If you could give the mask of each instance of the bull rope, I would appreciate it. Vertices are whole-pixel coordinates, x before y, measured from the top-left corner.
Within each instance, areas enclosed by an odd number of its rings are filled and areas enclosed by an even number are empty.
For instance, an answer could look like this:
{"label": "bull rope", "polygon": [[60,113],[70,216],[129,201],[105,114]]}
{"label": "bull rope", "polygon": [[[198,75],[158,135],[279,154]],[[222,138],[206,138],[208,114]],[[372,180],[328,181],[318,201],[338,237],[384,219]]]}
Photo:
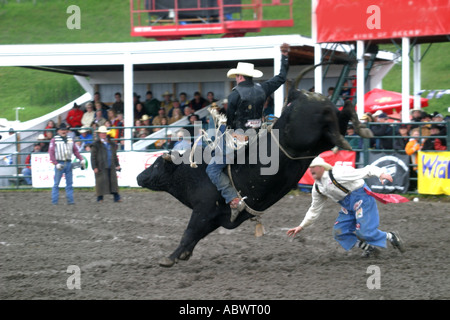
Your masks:
{"label": "bull rope", "polygon": [[[242,197],[240,193],[236,187],[233,180],[231,170],[231,165],[227,165],[227,167],[228,175],[233,187],[236,191],[240,200],[244,203],[247,211],[252,214],[256,216],[260,216],[265,213],[263,212],[265,211],[258,211],[253,209],[249,207],[245,201],[244,201],[246,197]],[[259,222],[257,219],[255,220]]]}
{"label": "bull rope", "polygon": [[[294,160],[302,160],[307,159],[314,158],[317,156],[308,156],[296,157],[292,157],[281,145],[276,135],[272,134],[271,135],[271,136],[279,148],[289,159]],[[268,132],[271,132],[273,124],[268,127]]]}

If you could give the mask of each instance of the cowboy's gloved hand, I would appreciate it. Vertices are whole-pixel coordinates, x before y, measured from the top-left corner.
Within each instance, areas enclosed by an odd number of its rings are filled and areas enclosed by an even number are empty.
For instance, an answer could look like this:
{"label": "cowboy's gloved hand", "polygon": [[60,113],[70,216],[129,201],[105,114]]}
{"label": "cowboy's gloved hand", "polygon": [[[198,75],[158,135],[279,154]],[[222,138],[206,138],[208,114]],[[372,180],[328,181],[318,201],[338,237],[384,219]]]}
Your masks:
{"label": "cowboy's gloved hand", "polygon": [[288,56],[288,54],[290,50],[290,48],[289,44],[285,43],[283,43],[280,47],[281,53],[286,56]]}
{"label": "cowboy's gloved hand", "polygon": [[56,166],[56,169],[61,171],[62,169],[63,171],[64,166],[62,164],[58,163]]}
{"label": "cowboy's gloved hand", "polygon": [[86,168],[86,162],[84,159],[80,161],[82,171],[83,170]]}

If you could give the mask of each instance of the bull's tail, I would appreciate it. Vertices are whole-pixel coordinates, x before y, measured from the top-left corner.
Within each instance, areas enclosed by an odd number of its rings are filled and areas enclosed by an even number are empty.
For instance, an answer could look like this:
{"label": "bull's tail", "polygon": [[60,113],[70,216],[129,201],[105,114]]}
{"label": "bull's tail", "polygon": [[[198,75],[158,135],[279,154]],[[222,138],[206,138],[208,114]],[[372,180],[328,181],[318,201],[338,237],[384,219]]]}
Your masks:
{"label": "bull's tail", "polygon": [[298,75],[296,79],[294,84],[294,88],[298,88],[298,86],[301,80],[306,74],[312,70],[313,70],[317,67],[322,65],[333,64],[330,62],[323,62],[306,68]]}

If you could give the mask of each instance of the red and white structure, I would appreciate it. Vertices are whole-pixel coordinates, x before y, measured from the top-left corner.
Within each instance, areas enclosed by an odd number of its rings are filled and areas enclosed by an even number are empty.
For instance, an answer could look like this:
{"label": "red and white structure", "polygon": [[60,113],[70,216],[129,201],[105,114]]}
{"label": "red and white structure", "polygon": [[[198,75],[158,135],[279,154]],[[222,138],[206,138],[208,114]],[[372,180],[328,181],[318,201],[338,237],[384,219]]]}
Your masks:
{"label": "red and white structure", "polygon": [[[376,1],[368,0],[312,0],[312,27],[313,39],[316,43],[315,50],[316,63],[320,62],[322,44],[329,43],[351,43],[356,46],[358,63],[356,75],[357,79],[357,111],[361,116],[364,111],[364,48],[367,43],[390,43],[401,44],[402,52],[402,122],[409,122],[409,105],[410,87],[409,83],[410,75],[410,59],[409,54],[412,46],[413,49],[415,108],[420,108],[420,64],[422,58],[420,44],[426,43],[450,41],[450,8],[448,0],[380,0]],[[321,91],[321,68],[317,67],[315,85],[316,91]]]}
{"label": "red and white structure", "polygon": [[[185,37],[198,37],[206,35],[215,35],[220,34],[224,37],[241,37],[250,32],[260,32],[262,28],[283,27],[294,27],[293,14],[293,0],[252,0],[244,4],[241,0],[130,0],[131,36],[154,38],[158,40],[179,40]],[[267,19],[268,12],[275,9],[279,19]]]}

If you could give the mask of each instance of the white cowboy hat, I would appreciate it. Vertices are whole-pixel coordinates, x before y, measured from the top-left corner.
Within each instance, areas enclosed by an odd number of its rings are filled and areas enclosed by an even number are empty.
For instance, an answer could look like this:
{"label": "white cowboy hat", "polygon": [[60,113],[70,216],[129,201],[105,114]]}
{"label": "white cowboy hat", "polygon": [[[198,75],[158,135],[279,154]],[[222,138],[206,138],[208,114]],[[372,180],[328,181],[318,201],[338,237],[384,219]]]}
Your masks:
{"label": "white cowboy hat", "polygon": [[77,132],[82,133],[88,132],[90,131],[90,127],[86,126],[84,126]]}
{"label": "white cowboy hat", "polygon": [[100,126],[98,130],[95,131],[98,133],[108,133],[108,128],[107,130],[106,126]]}
{"label": "white cowboy hat", "polygon": [[232,78],[236,75],[242,75],[257,78],[262,77],[263,73],[260,70],[254,69],[254,65],[250,63],[240,62],[239,62],[237,66],[237,68],[231,69],[227,72],[227,76],[228,78]]}
{"label": "white cowboy hat", "polygon": [[333,167],[331,165],[324,161],[324,159],[319,156],[315,158],[314,158],[309,167],[320,166],[324,168],[328,171],[332,169]]}

